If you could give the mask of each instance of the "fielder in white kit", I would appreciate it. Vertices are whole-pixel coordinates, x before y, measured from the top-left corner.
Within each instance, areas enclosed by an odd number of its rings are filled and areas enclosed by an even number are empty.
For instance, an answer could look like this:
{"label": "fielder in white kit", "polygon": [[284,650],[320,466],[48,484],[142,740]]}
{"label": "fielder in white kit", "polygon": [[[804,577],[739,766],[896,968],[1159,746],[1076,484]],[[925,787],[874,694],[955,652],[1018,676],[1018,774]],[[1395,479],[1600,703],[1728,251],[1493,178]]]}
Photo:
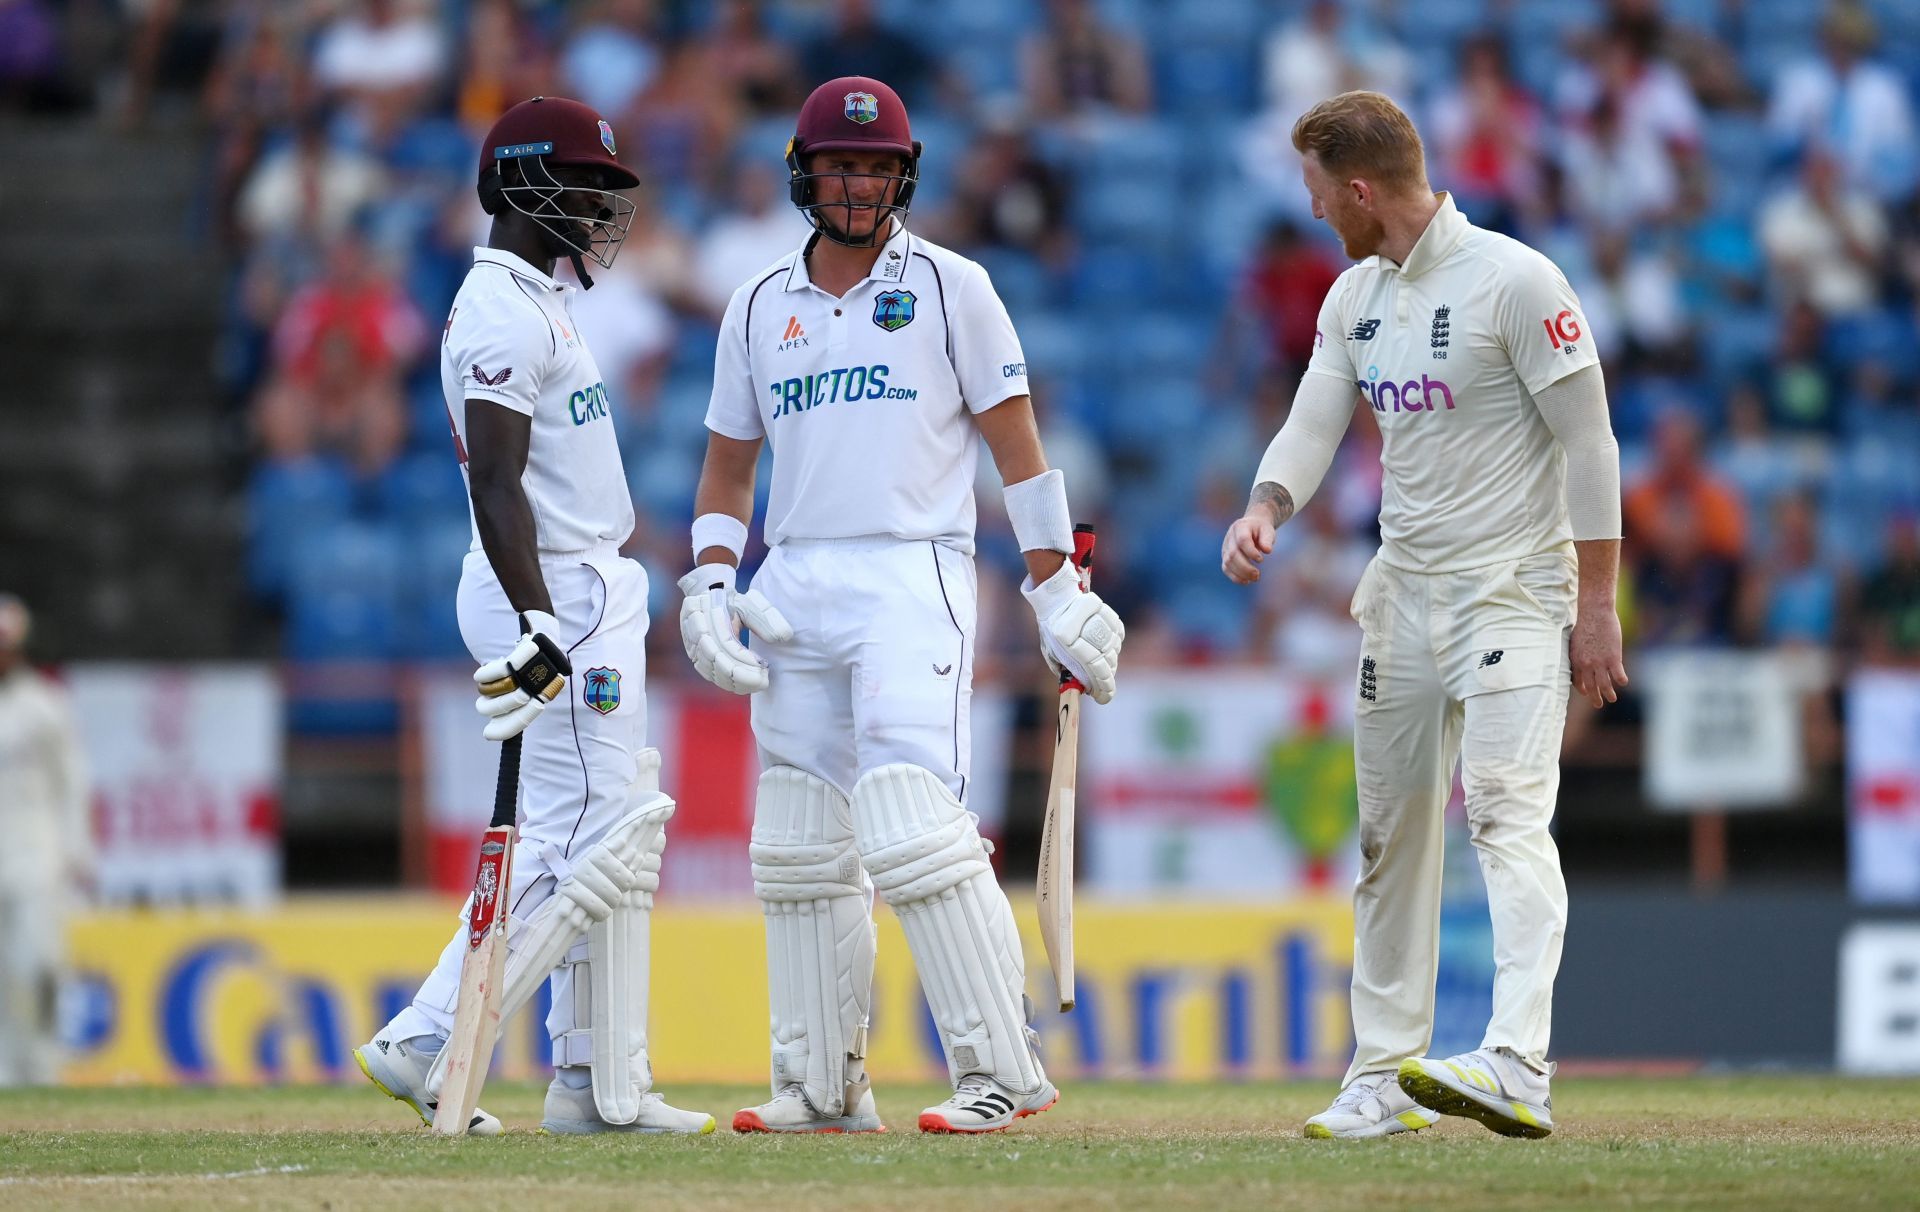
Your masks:
{"label": "fielder in white kit", "polygon": [[66,960],[65,926],[71,908],[93,879],[94,853],[86,767],[72,710],[63,688],[28,665],[24,651],[32,622],[25,604],[10,594],[0,594],[0,827],[8,841],[0,850],[0,1086],[52,1084],[58,1080],[62,1056],[56,1013],[61,973]]}
{"label": "fielder in white kit", "polygon": [[[503,1022],[552,976],[553,1005],[547,1021],[556,1073],[546,1097],[543,1131],[711,1133],[713,1116],[673,1108],[652,1092],[646,1041],[650,913],[672,801],[658,791],[658,752],[644,748],[647,573],[617,550],[632,532],[634,516],[602,378],[569,310],[574,287],[553,280],[556,258],[567,255],[583,285],[592,286],[581,259],[611,265],[634,209],[618,192],[640,182],[616,157],[612,127],[587,106],[561,98],[535,98],[512,107],[491,129],[482,150],[478,194],[494,225],[455,301],[443,335],[441,370],[456,453],[468,478],[474,535],[457,594],[462,635],[480,666],[475,676],[489,741],[523,735],[519,829],[509,898],[508,959],[501,1004]],[[354,1055],[370,1081],[432,1122],[440,1075],[433,1062],[452,1027],[467,930],[463,922],[412,1002]],[[494,1135],[500,1121],[478,1111],[468,1131]]]}
{"label": "fielder in white kit", "polygon": [[[1288,419],[1263,458],[1246,514],[1225,535],[1222,568],[1236,583],[1253,583],[1281,525],[1306,503],[1322,478],[1358,402],[1370,407],[1383,434],[1382,544],[1352,599],[1365,639],[1356,681],[1355,757],[1359,791],[1361,866],[1356,888],[1352,1008],[1357,1050],[1339,1098],[1305,1125],[1308,1137],[1372,1137],[1428,1127],[1443,1113],[1466,1115],[1507,1136],[1541,1137],[1551,1131],[1548,1053],[1552,989],[1566,920],[1566,893],[1550,828],[1569,683],[1598,708],[1626,681],[1614,596],[1621,535],[1618,450],[1610,429],[1601,371],[1576,297],[1551,261],[1516,241],[1472,226],[1448,197],[1430,191],[1419,136],[1405,114],[1379,93],[1349,92],[1317,104],[1292,131],[1314,207],[1357,262],[1331,288],[1319,317],[1314,351]],[[1492,1018],[1480,1049],[1440,1061],[1423,1057],[1432,1039],[1442,871],[1442,821],[1456,763],[1461,765],[1471,835],[1490,897],[1496,965]]]}
{"label": "fielder in white kit", "polygon": [[[1025,359],[1007,314],[982,267],[906,231],[920,151],[899,98],[881,81],[849,76],[820,85],[805,102],[788,152],[791,198],[817,229],[810,240],[735,291],[722,325],[692,541],[697,567],[683,579],[682,635],[700,674],[729,691],[753,694],[752,719],[762,764],[752,836],[753,875],[768,927],[773,1099],[735,1115],[736,1131],[850,1132],[883,1130],[864,1068],[875,942],[871,903],[876,887],[901,921],[946,1053],[955,1094],[919,1117],[923,1132],[995,1132],[1057,1100],[1036,1052],[1020,937],[966,802],[975,605],[973,481],[981,436],[1007,484],[1006,503],[1031,576],[1022,588],[1036,612],[1046,660],[1077,675],[1099,703],[1111,699],[1124,630],[1111,608],[1078,585],[1064,480],[1046,465],[1028,394]],[[756,463],[763,441],[774,454],[765,535],[771,551],[748,593],[736,592],[735,576],[753,512]],[[750,652],[737,637],[743,621],[756,639]]]}

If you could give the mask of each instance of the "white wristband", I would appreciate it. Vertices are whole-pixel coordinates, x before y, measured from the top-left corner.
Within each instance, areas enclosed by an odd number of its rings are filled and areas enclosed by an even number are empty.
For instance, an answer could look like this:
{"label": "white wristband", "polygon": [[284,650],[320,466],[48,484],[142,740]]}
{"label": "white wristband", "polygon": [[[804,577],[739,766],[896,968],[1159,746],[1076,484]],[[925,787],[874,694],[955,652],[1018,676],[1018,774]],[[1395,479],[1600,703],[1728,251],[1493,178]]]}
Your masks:
{"label": "white wristband", "polygon": [[736,563],[742,558],[748,538],[748,526],[734,516],[717,512],[700,515],[692,522],[691,535],[694,559],[698,560],[702,552],[713,547],[724,548],[733,554]]}
{"label": "white wristband", "polygon": [[1045,550],[1071,554],[1074,549],[1071,516],[1064,487],[1064,475],[1059,469],[1052,469],[1032,478],[1005,487],[1004,497],[1010,523],[1021,551]]}

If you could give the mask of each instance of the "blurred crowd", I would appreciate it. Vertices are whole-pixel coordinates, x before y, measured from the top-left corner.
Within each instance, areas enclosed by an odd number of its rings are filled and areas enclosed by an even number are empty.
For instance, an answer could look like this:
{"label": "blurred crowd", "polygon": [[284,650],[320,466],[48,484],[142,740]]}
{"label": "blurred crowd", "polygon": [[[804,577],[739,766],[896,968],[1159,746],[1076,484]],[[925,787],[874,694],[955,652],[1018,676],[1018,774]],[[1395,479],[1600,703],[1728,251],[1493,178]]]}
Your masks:
{"label": "blurred crowd", "polygon": [[[1129,621],[1129,664],[1260,659],[1345,679],[1358,641],[1346,603],[1374,541],[1378,434],[1362,409],[1323,492],[1290,528],[1257,593],[1234,589],[1218,572],[1219,536],[1240,510],[1262,445],[1284,419],[1325,290],[1346,263],[1310,214],[1287,133],[1299,112],[1338,90],[1375,87],[1405,104],[1426,136],[1431,177],[1473,219],[1548,252],[1579,292],[1604,360],[1627,484],[1624,613],[1632,644],[1804,645],[1876,662],[1920,663],[1920,4],[1905,0],[1053,0],[583,0],[121,0],[131,34],[128,79],[106,102],[128,121],[188,89],[209,134],[207,233],[231,258],[222,378],[249,437],[250,583],[262,609],[284,618],[291,657],[455,656],[452,599],[467,528],[432,339],[486,226],[472,190],[480,134],[513,101],[542,92],[576,96],[605,112],[644,182],[629,243],[575,313],[612,388],[640,525],[630,549],[652,570],[657,618],[683,566],[717,320],[733,288],[807,235],[783,188],[782,153],[798,102],[817,81],[848,72],[882,76],[906,98],[926,154],[911,226],[987,265],[1023,336],[1049,452],[1102,534],[1101,589]],[[52,107],[66,97],[54,0],[0,0],[0,99]],[[983,608],[983,667],[1039,671],[1013,599],[1017,556],[990,479],[982,481]],[[662,673],[682,668],[669,627],[654,629]]]}

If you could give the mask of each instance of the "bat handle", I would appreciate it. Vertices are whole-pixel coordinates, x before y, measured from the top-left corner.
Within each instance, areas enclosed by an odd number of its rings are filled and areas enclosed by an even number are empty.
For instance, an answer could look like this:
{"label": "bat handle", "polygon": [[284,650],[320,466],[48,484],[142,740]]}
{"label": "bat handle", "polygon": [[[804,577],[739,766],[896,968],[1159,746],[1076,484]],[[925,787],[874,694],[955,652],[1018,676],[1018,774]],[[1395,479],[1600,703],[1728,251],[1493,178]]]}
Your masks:
{"label": "bat handle", "polygon": [[518,733],[505,741],[502,746],[493,812],[490,828],[499,828],[513,825],[515,821],[523,736]]}
{"label": "bat handle", "polygon": [[[1089,523],[1079,523],[1074,526],[1073,535],[1074,551],[1069,559],[1077,570],[1082,591],[1089,591],[1096,536],[1095,527]],[[1087,687],[1063,668],[1060,677],[1060,691],[1077,690],[1084,693]]]}

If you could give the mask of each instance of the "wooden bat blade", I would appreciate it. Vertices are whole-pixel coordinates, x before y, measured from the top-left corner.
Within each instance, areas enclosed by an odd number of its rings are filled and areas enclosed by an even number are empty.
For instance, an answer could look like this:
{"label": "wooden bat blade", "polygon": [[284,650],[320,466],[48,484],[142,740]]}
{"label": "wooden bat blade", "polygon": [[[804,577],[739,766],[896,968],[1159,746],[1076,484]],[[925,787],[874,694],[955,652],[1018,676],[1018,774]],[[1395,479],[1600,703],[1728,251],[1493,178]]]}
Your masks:
{"label": "wooden bat blade", "polygon": [[437,1134],[465,1135],[473,1118],[499,1029],[500,1011],[499,999],[507,953],[505,900],[511,883],[513,827],[490,828],[483,837],[468,927],[468,950],[463,959],[455,1018],[445,1049],[446,1061],[432,1127]]}
{"label": "wooden bat blade", "polygon": [[1073,885],[1077,751],[1081,692],[1070,688],[1061,694],[1052,774],[1044,822],[1036,894],[1041,937],[1057,987],[1061,1011],[1070,1010],[1075,1003],[1075,963],[1073,939]]}

